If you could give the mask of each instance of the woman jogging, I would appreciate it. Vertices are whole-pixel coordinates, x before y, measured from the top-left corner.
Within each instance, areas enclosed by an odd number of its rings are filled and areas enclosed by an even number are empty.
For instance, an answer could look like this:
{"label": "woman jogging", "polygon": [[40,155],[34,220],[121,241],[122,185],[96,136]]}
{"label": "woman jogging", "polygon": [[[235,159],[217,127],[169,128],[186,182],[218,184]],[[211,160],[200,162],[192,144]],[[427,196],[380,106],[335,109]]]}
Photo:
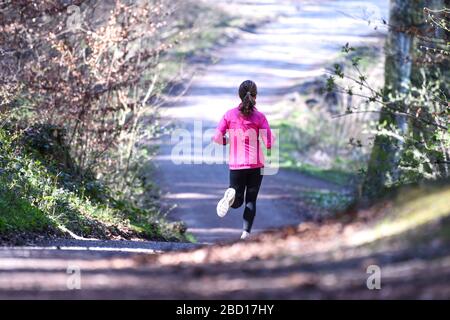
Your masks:
{"label": "woman jogging", "polygon": [[[219,123],[214,139],[215,142],[223,145],[230,144],[229,164],[230,174],[230,184],[223,197],[218,203],[217,208],[217,213],[219,217],[224,217],[230,208],[238,208],[245,202],[245,206],[243,216],[244,221],[241,239],[246,239],[250,233],[256,213],[256,202],[263,176],[261,169],[264,167],[264,158],[262,150],[260,146],[259,137],[261,137],[270,153],[274,139],[267,120],[264,114],[256,109],[257,86],[253,81],[247,80],[242,83],[239,88],[239,95],[241,102],[238,107],[232,109],[226,112]],[[228,131],[228,139],[224,136]]]}

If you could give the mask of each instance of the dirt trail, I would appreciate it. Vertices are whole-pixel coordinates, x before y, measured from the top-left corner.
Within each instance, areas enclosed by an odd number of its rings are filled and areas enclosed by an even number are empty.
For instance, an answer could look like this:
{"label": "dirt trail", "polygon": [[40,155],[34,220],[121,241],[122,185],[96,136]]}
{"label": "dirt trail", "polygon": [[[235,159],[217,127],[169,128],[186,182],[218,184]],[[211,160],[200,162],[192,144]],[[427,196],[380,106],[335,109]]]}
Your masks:
{"label": "dirt trail", "polygon": [[[176,127],[186,129],[194,139],[201,139],[201,133],[213,128],[227,110],[237,105],[237,86],[244,80],[252,78],[259,86],[258,108],[268,115],[269,121],[277,116],[271,106],[289,93],[301,82],[324,74],[324,67],[338,54],[345,43],[358,44],[368,44],[377,41],[379,36],[362,18],[386,16],[388,1],[272,1],[268,0],[254,1],[238,0],[228,4],[246,12],[255,12],[261,14],[268,10],[276,10],[280,17],[253,32],[243,32],[239,40],[215,53],[216,63],[206,68],[202,74],[196,76],[188,92],[179,100],[173,102],[165,111],[165,116],[174,120]],[[202,151],[210,141],[204,136],[204,143],[197,146],[192,141],[193,157],[190,164],[186,156],[177,159],[185,159],[185,164],[174,165],[171,155],[173,145],[168,136],[163,139],[160,155],[156,159],[158,181],[164,193],[163,197],[167,206],[178,205],[168,217],[186,222],[190,232],[196,236],[199,242],[211,243],[238,238],[241,231],[241,222],[242,209],[233,210],[225,219],[219,219],[215,213],[215,207],[228,183],[228,170],[225,164],[209,165],[202,163]],[[324,181],[294,172],[280,171],[277,175],[265,177],[259,197],[257,215],[254,226],[256,232],[286,225],[299,224],[309,209],[298,201],[298,194],[304,189],[335,190],[339,187]],[[202,128],[194,132],[196,126]],[[224,159],[220,155],[215,159]],[[198,160],[201,164],[192,164]],[[223,6],[226,1],[219,1]]]}
{"label": "dirt trail", "polygon": [[[296,228],[288,228],[272,234],[260,234],[251,242],[238,242],[222,246],[208,246],[194,251],[167,253],[157,255],[141,254],[133,257],[116,254],[73,253],[62,250],[50,252],[0,250],[0,299],[168,299],[313,299],[448,299],[450,295],[450,252],[449,239],[422,241],[413,245],[405,245],[403,235],[390,237],[380,242],[359,246],[350,245],[350,241],[357,233],[368,231],[366,223],[356,222],[344,225],[338,222],[330,222],[320,225],[305,223]],[[379,266],[382,270],[381,290],[368,290],[368,271],[371,266]],[[79,289],[72,287],[76,278],[78,271]],[[420,239],[420,230],[414,239]]]}

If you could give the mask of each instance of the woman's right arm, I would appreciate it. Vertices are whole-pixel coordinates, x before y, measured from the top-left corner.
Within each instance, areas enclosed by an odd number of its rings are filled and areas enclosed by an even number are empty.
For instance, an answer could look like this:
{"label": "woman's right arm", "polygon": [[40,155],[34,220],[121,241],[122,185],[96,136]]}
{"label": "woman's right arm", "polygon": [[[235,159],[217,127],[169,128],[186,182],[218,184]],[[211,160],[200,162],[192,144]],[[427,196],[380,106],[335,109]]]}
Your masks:
{"label": "woman's right arm", "polygon": [[268,150],[271,150],[273,143],[274,145],[275,140],[275,136],[271,130],[271,129],[266,117],[262,114],[261,122],[259,126],[260,133],[259,131],[259,133],[262,138],[262,139]]}

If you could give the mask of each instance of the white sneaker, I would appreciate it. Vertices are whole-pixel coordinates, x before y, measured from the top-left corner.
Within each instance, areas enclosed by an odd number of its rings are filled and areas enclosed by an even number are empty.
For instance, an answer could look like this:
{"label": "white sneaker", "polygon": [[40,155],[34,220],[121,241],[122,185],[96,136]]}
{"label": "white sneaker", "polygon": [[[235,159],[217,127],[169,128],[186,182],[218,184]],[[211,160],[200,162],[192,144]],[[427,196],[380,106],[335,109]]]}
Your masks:
{"label": "white sneaker", "polygon": [[222,199],[218,202],[217,207],[217,213],[219,217],[223,218],[227,213],[230,207],[233,203],[235,198],[236,191],[232,188],[228,188],[225,192],[225,193]]}
{"label": "white sneaker", "polygon": [[243,232],[240,239],[243,240],[247,239],[250,235],[250,233],[246,231],[243,231]]}

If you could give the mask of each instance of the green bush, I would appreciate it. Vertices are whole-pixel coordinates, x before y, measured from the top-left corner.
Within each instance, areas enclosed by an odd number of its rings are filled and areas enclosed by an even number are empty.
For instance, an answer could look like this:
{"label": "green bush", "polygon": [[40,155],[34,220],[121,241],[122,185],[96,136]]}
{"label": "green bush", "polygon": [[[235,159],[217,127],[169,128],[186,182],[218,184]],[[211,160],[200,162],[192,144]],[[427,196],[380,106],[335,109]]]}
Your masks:
{"label": "green bush", "polygon": [[[65,148],[62,144],[55,141],[41,131],[41,144],[36,144],[36,139],[29,140],[31,132],[0,129],[0,235],[2,239],[9,234],[17,232],[25,232],[67,235],[71,233],[84,237],[91,237],[104,239],[120,237],[128,239],[136,237],[155,240],[185,240],[184,229],[161,218],[156,209],[147,210],[136,207],[124,200],[118,200],[108,193],[108,189],[93,179],[75,180],[75,174],[69,170],[74,168],[58,161],[57,157],[47,150],[60,151]],[[48,148],[43,149],[39,146],[48,144]]]}

